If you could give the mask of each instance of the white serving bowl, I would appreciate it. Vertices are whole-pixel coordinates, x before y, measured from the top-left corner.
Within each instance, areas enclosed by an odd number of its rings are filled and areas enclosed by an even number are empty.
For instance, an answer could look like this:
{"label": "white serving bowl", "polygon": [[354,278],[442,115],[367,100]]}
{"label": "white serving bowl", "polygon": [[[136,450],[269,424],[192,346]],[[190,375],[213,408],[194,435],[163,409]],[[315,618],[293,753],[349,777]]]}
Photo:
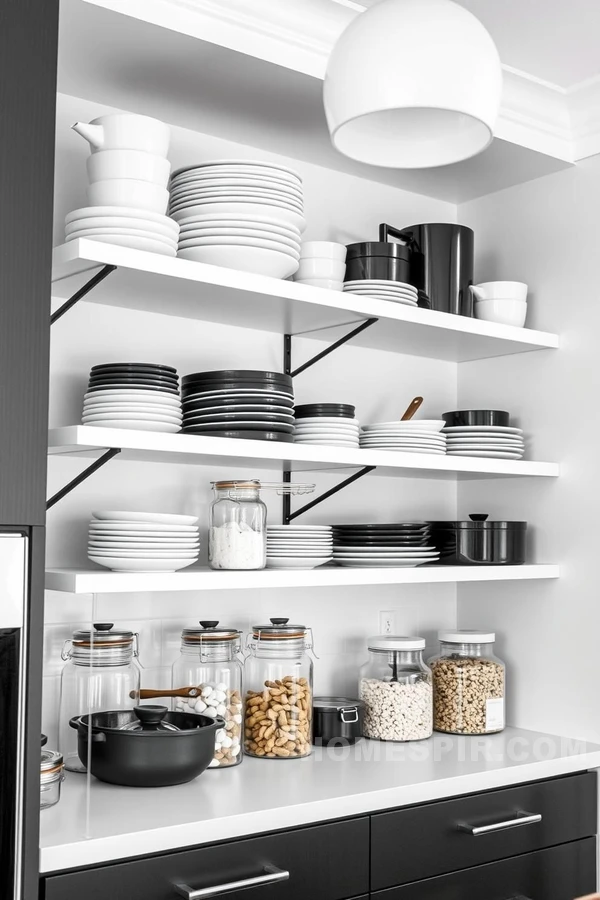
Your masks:
{"label": "white serving bowl", "polygon": [[476,300],[474,306],[475,318],[482,320],[518,327],[523,327],[525,323],[527,311],[527,303],[523,301],[510,298],[498,298],[491,300]]}
{"label": "white serving bowl", "polygon": [[345,263],[334,259],[322,258],[305,258],[301,256],[297,277],[301,279],[325,279],[339,281],[343,281],[346,268]]}
{"label": "white serving bowl", "polygon": [[88,202],[93,206],[110,206],[133,207],[150,211],[159,214],[165,214],[169,198],[168,189],[146,181],[122,178],[116,178],[96,182],[88,186],[87,190]]}
{"label": "white serving bowl", "polygon": [[316,258],[323,259],[329,259],[344,263],[346,260],[347,249],[345,245],[333,242],[321,241],[309,241],[302,244],[301,253],[301,259],[308,259]]}
{"label": "white serving bowl", "polygon": [[102,150],[89,156],[87,160],[87,168],[88,178],[90,183],[111,179],[131,179],[150,182],[166,188],[170,173],[171,165],[168,159],[160,155],[134,150]]}
{"label": "white serving bowl", "polygon": [[528,288],[527,284],[519,282],[507,281],[497,281],[473,285],[471,289],[477,300],[511,299],[515,300],[526,301]]}
{"label": "white serving bowl", "polygon": [[343,282],[330,279],[301,279],[296,276],[294,279],[296,282],[311,286],[321,287],[320,288],[338,291],[343,291]]}

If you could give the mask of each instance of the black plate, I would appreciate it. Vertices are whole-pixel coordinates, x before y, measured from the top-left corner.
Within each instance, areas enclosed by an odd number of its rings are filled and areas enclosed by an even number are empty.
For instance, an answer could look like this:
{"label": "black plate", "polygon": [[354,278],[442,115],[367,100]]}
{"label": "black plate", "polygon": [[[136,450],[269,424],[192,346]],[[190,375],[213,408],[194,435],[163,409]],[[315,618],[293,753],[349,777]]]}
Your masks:
{"label": "black plate", "polygon": [[173,367],[159,364],[139,363],[120,363],[100,364],[96,365],[91,368],[91,373],[110,372],[116,370],[150,371],[165,374],[177,375],[177,370]]}
{"label": "black plate", "polygon": [[497,426],[508,427],[510,424],[510,416],[509,412],[500,410],[483,410],[456,410],[441,414],[448,427],[463,426]]}
{"label": "black plate", "polygon": [[293,442],[293,436],[282,432],[238,430],[230,431],[206,431],[203,429],[196,429],[192,427],[187,427],[182,430],[183,433],[194,434],[200,434],[204,436],[212,436],[239,439],[246,439],[266,441],[274,441],[290,443]]}
{"label": "black plate", "polygon": [[382,544],[392,546],[416,546],[426,545],[431,539],[429,535],[422,536],[400,537],[387,535],[383,534],[377,537],[373,536],[367,537],[343,536],[335,534],[334,539],[334,543],[340,545],[360,545],[365,546]]}
{"label": "black plate", "polygon": [[259,422],[245,421],[242,419],[230,421],[228,420],[220,422],[210,421],[203,422],[191,421],[184,421],[185,428],[220,430],[243,430],[252,431],[256,430],[271,431],[281,431],[289,434],[293,434],[293,428],[288,423],[271,421]]}
{"label": "black plate", "polygon": [[277,427],[286,426],[285,430],[289,430],[293,434],[293,426],[285,419],[280,417],[268,415],[253,418],[252,416],[234,415],[217,419],[212,417],[183,416],[183,422],[187,425],[210,425],[219,426],[224,425],[230,428],[239,422],[256,422],[257,425],[262,425],[265,430],[277,426]]}
{"label": "black plate", "polygon": [[126,376],[121,378],[116,377],[107,379],[94,378],[89,380],[88,384],[93,387],[100,386],[108,387],[117,384],[122,384],[128,386],[138,384],[144,384],[174,389],[178,391],[178,386],[177,382],[164,379],[155,379],[148,377],[130,377]]}
{"label": "black plate", "polygon": [[291,401],[280,398],[247,401],[235,399],[230,399],[220,400],[216,398],[208,400],[190,400],[186,398],[183,402],[183,407],[185,411],[213,409],[217,407],[224,407],[223,411],[236,406],[244,407],[244,411],[269,411],[274,407],[280,407],[288,409],[292,413]]}
{"label": "black plate", "polygon": [[183,377],[183,384],[221,382],[225,381],[230,382],[248,381],[266,383],[280,383],[292,388],[292,377],[283,373],[258,370],[217,370],[205,372],[192,373]]}
{"label": "black plate", "polygon": [[287,386],[275,383],[253,382],[217,382],[209,386],[206,384],[188,384],[182,383],[182,391],[187,396],[216,391],[228,391],[235,393],[241,389],[246,390],[250,389],[252,390],[271,391],[285,394],[293,400],[293,390]]}
{"label": "black plate", "polygon": [[147,370],[135,372],[128,370],[124,370],[118,371],[116,370],[109,373],[92,373],[89,378],[90,381],[100,381],[104,382],[111,381],[113,382],[121,379],[130,380],[138,379],[164,382],[178,386],[178,380],[176,376],[159,375]]}
{"label": "black plate", "polygon": [[[142,390],[153,391],[160,393],[167,393],[173,396],[179,396],[179,391],[174,388],[164,386],[160,386],[142,383],[129,383],[124,385],[121,383],[101,385],[89,385],[86,391],[91,393],[98,392],[116,390],[122,389],[132,391]],[[109,402],[117,402],[112,397]]]}
{"label": "black plate", "polygon": [[430,528],[429,523],[389,523],[387,524],[336,524],[332,525],[332,529],[339,531],[363,531],[367,532],[384,530],[396,532],[413,531],[417,531]]}
{"label": "black plate", "polygon": [[341,415],[348,417],[353,418],[356,410],[355,406],[346,404],[328,403],[318,403],[313,404],[302,404],[295,407],[296,417],[316,416]]}

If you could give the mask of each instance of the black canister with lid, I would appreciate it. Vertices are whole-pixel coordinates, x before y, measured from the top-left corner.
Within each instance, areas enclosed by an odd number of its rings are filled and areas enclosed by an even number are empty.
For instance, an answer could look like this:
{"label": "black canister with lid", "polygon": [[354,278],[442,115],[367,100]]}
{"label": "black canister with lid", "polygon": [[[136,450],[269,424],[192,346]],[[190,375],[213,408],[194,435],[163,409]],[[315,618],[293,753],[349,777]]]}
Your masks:
{"label": "black canister with lid", "polygon": [[471,514],[467,521],[449,521],[429,522],[431,529],[431,541],[440,552],[439,565],[521,565],[525,563],[527,521],[501,521],[489,520],[487,514]]}
{"label": "black canister with lid", "polygon": [[381,241],[377,242],[361,242],[347,245],[346,269],[345,282],[365,279],[393,281],[413,284],[411,264],[412,254],[410,247],[397,243]]}
{"label": "black canister with lid", "polygon": [[313,704],[314,734],[313,743],[317,746],[345,746],[353,744],[361,738],[365,705],[362,700],[343,697],[315,697]]}

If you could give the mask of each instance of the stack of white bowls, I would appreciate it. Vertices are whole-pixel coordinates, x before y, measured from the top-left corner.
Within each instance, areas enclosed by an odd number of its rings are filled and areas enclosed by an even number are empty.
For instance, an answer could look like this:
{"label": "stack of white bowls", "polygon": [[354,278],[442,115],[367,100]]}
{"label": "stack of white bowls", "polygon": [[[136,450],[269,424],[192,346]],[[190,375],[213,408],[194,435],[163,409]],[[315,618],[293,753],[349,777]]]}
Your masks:
{"label": "stack of white bowls", "polygon": [[446,423],[442,420],[411,419],[404,421],[381,422],[363,426],[360,438],[360,448],[373,449],[392,450],[404,452],[440,454],[446,454],[446,436],[441,432]]}
{"label": "stack of white bowls", "polygon": [[196,517],[170,514],[108,510],[93,511],[89,527],[88,556],[90,560],[114,571],[131,572],[173,572],[191,565],[198,560],[200,545],[199,531]]}
{"label": "stack of white bowls", "polygon": [[333,557],[333,538],[331,526],[283,525],[279,526],[268,526],[267,535],[267,568],[310,569],[320,566],[331,561]]}
{"label": "stack of white bowls", "polygon": [[483,283],[470,287],[474,297],[474,314],[477,319],[518,327],[524,327],[527,311],[527,284],[518,282],[499,281],[495,282]]}
{"label": "stack of white bowls", "polygon": [[300,256],[300,237],[305,227],[302,181],[295,171],[279,165],[247,160],[218,160],[181,168],[171,178],[169,213],[181,227],[178,257],[279,278],[287,278],[297,270]]}
{"label": "stack of white bowls", "polygon": [[103,242],[117,244],[170,256],[176,256],[179,229],[177,223],[165,215],[169,196],[167,186],[170,173],[170,164],[167,158],[170,135],[170,128],[158,120],[143,116],[124,114],[102,116],[89,124],[77,122],[72,128],[90,142],[91,154],[87,161],[89,185],[87,189],[88,206],[67,214],[65,234],[67,242],[80,238],[89,238]]}
{"label": "stack of white bowls", "polygon": [[302,244],[298,269],[294,276],[294,280],[305,284],[333,290],[342,291],[346,265],[346,257],[347,249],[343,244],[323,241],[310,241]]}

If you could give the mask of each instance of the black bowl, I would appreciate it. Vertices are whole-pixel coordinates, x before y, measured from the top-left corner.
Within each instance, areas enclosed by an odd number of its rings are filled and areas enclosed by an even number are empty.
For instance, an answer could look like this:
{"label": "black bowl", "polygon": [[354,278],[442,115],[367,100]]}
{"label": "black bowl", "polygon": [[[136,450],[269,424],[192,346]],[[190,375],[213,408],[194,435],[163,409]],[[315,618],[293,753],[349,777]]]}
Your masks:
{"label": "black bowl", "polygon": [[442,415],[447,427],[468,426],[497,426],[506,427],[510,425],[510,415],[508,412],[499,410],[483,410],[457,410],[444,413]]}

